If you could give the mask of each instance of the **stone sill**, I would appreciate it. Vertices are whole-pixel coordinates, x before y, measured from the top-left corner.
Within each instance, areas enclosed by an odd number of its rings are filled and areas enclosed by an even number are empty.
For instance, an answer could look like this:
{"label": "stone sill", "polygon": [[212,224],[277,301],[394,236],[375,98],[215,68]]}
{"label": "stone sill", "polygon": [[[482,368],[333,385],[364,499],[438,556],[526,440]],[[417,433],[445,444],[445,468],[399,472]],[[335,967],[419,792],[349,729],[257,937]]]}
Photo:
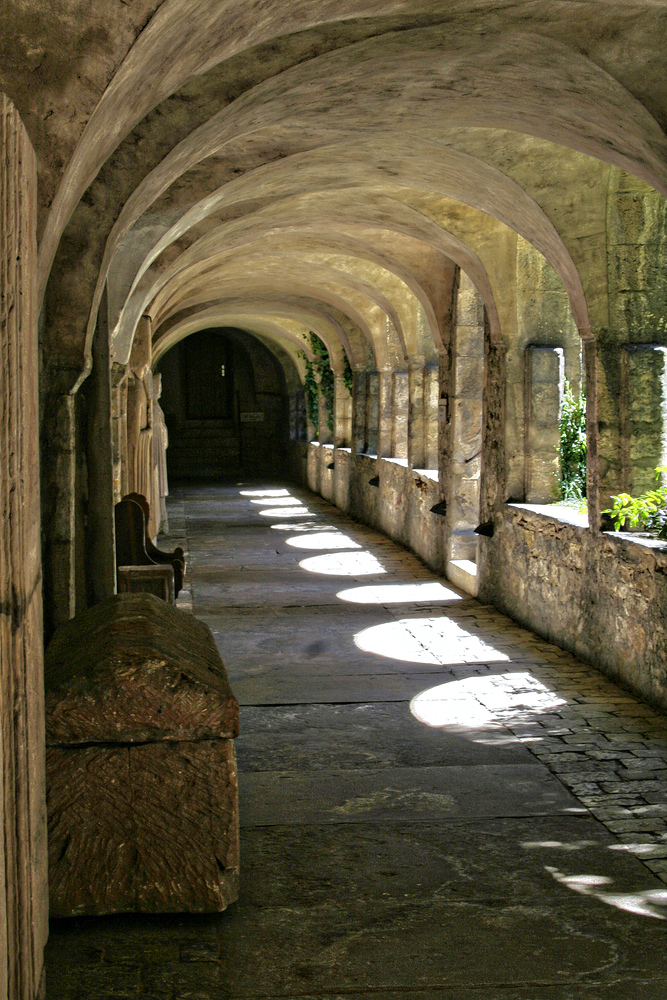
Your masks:
{"label": "stone sill", "polygon": [[505,506],[515,509],[518,509],[534,513],[542,517],[558,521],[562,523],[585,529],[589,528],[588,515],[580,513],[575,509],[556,505],[516,503],[509,503]]}
{"label": "stone sill", "polygon": [[462,590],[471,596],[476,597],[479,590],[479,581],[477,575],[477,566],[473,561],[466,559],[456,559],[447,561],[446,570],[446,574],[448,579]]}
{"label": "stone sill", "polygon": [[436,483],[440,482],[439,481],[439,474],[438,470],[430,469],[423,469],[413,468],[413,473],[417,476],[428,479]]}
{"label": "stone sill", "polygon": [[606,537],[621,542],[633,544],[644,548],[648,548],[667,555],[667,540],[661,539],[648,535],[633,532],[607,531],[602,533]]}

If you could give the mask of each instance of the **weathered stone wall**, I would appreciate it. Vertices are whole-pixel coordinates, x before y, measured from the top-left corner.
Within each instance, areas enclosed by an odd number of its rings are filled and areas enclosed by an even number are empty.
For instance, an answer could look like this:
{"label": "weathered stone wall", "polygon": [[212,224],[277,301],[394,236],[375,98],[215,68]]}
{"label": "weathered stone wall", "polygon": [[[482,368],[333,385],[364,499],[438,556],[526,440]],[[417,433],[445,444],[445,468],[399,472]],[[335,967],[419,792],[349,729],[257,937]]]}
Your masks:
{"label": "weathered stone wall", "polygon": [[603,672],[638,692],[643,697],[667,709],[667,544],[635,539],[613,533],[600,533],[560,521],[524,507],[507,505],[496,520],[493,538],[480,540],[485,550],[485,569],[479,596],[563,648],[567,648],[599,667]]}
{"label": "weathered stone wall", "polygon": [[[509,504],[495,508],[493,538],[480,536],[478,563],[479,597],[560,646],[569,649],[658,706],[667,706],[667,544],[616,533],[601,533],[560,520],[524,506]],[[405,463],[329,449],[313,444],[308,447],[308,486],[363,523],[370,525],[416,553],[433,571],[446,576],[447,520],[430,510],[442,499],[441,484],[407,467]],[[334,460],[334,470],[322,470]]]}
{"label": "weathered stone wall", "polygon": [[44,766],[44,719],[39,475],[38,355],[35,287],[36,269],[36,169],[33,151],[14,105],[0,93],[0,243],[0,500],[3,528],[0,544],[0,763],[2,778],[0,813],[0,996],[9,1000],[34,1000],[40,990],[48,916]]}
{"label": "weathered stone wall", "polygon": [[[633,411],[638,403],[640,411],[646,399],[646,381],[633,372],[632,349],[639,345],[667,346],[667,281],[664,264],[667,241],[667,200],[642,181],[617,169],[610,169],[606,229],[609,324],[598,332],[598,387],[601,508],[608,507],[608,497],[623,490],[637,493],[651,485],[653,459],[661,459],[661,448],[650,448],[645,434]],[[654,394],[653,426],[661,422],[659,394]]]}
{"label": "weathered stone wall", "polygon": [[[377,529],[413,551],[438,573],[445,573],[445,552],[443,518],[430,509],[440,501],[440,489],[437,481],[408,467],[403,459],[378,459],[365,455],[354,455],[343,449],[332,450],[312,443],[308,448],[308,486],[356,519]],[[333,462],[334,469],[325,468]]]}

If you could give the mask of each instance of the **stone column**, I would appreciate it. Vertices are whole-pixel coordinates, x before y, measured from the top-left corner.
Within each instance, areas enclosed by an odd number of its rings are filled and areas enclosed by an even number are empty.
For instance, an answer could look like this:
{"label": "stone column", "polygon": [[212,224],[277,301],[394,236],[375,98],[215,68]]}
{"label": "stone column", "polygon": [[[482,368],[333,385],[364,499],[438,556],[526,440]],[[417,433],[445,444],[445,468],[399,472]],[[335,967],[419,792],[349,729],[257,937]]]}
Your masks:
{"label": "stone column", "polygon": [[389,370],[384,370],[378,373],[378,424],[377,453],[379,458],[392,457],[393,430],[393,372]]}
{"label": "stone column", "polygon": [[408,459],[408,431],[409,409],[409,372],[394,372],[392,382],[392,440],[391,453],[393,457]]}
{"label": "stone column", "polygon": [[411,364],[409,370],[409,407],[408,430],[408,461],[411,468],[421,469],[426,468],[425,451],[425,412],[424,389],[424,371],[423,358]]}
{"label": "stone column", "polygon": [[352,410],[352,448],[357,455],[365,451],[366,434],[366,406],[367,384],[366,372],[354,371]]}
{"label": "stone column", "polygon": [[564,352],[562,348],[530,346],[525,351],[525,370],[524,411],[526,420],[525,431],[525,498],[527,503],[546,504],[554,502],[555,492],[559,479],[558,447],[560,438],[559,420],[564,388]]}
{"label": "stone column", "polygon": [[3,786],[0,801],[0,996],[15,1000],[32,1000],[43,995],[43,951],[48,932],[48,908],[44,758],[44,720],[40,519],[38,375],[36,219],[36,167],[34,154],[15,107],[0,93],[0,214],[0,499],[3,527],[0,543],[0,774]]}
{"label": "stone column", "polygon": [[440,386],[438,365],[426,365],[424,372],[423,405],[424,409],[424,468],[437,471],[439,458],[438,451],[439,427],[439,392]]}
{"label": "stone column", "polygon": [[113,482],[114,504],[118,502],[127,492],[127,382],[128,369],[120,364],[114,363],[111,370],[111,398],[112,444]]}
{"label": "stone column", "polygon": [[621,353],[621,477],[624,491],[637,495],[656,488],[655,468],[667,466],[667,347],[655,344],[625,344]]}
{"label": "stone column", "polygon": [[378,446],[379,432],[379,372],[372,371],[366,374],[366,391],[365,432],[364,452],[374,455],[379,454]]}
{"label": "stone column", "polygon": [[332,440],[332,433],[328,423],[329,412],[326,399],[320,388],[318,388],[318,415],[319,419],[318,436],[320,444],[329,444]]}
{"label": "stone column", "polygon": [[42,382],[44,393],[42,435],[42,501],[45,627],[49,636],[58,625],[73,617],[76,611],[76,505],[77,483],[77,402],[75,388],[82,373],[80,365],[71,364],[67,358],[60,358],[52,351],[45,359]]}
{"label": "stone column", "polygon": [[335,375],[335,408],[334,431],[334,443],[336,447],[350,447],[352,438],[352,397],[348,390],[342,375]]}
{"label": "stone column", "polygon": [[83,386],[88,402],[87,443],[88,494],[86,537],[88,592],[90,603],[97,603],[115,594],[116,584],[114,521],[114,493],[109,329],[107,319],[107,301],[105,292],[100,305],[97,327],[92,347],[93,370]]}

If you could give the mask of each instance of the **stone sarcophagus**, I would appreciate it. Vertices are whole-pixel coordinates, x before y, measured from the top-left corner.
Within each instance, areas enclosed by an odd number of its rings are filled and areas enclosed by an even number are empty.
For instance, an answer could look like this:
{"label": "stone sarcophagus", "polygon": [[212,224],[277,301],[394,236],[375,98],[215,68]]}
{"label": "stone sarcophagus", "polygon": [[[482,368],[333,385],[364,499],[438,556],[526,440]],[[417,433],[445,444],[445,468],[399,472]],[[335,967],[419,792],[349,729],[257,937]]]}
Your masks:
{"label": "stone sarcophagus", "polygon": [[46,653],[47,804],[49,829],[49,887],[51,916],[128,912],[219,912],[237,898],[239,862],[238,790],[234,740],[238,733],[238,707],[210,630],[198,620],[149,594],[122,594],[85,611],[56,631]]}

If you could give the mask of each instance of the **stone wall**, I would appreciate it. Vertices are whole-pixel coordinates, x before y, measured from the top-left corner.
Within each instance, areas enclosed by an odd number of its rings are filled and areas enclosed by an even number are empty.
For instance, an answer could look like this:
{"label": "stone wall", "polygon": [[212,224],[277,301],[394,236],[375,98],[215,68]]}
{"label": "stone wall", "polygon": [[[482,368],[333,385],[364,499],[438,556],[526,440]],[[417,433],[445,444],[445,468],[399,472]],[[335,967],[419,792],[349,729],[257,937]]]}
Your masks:
{"label": "stone wall", "polygon": [[445,549],[442,517],[430,511],[440,500],[439,483],[429,475],[411,469],[403,459],[377,459],[372,456],[360,454],[356,455],[345,449],[333,449],[313,443],[308,446],[307,483],[310,489],[328,499],[354,518],[382,532],[414,552],[438,573],[445,573]]}
{"label": "stone wall", "polygon": [[48,931],[44,757],[44,720],[39,482],[38,354],[36,300],[36,169],[33,151],[17,112],[5,96],[0,94],[0,237],[2,244],[0,259],[0,501],[3,529],[0,545],[0,761],[3,786],[0,807],[0,997],[10,1000],[33,1000],[41,990],[44,949]]}
{"label": "stone wall", "polygon": [[[539,634],[597,666],[601,671],[655,704],[667,709],[667,543],[616,533],[600,533],[541,512],[525,505],[507,504],[495,508],[493,538],[479,536],[477,579],[480,600],[494,605]],[[413,551],[438,574],[447,576],[451,565],[446,558],[447,519],[432,511],[444,492],[438,482],[395,459],[381,459],[311,444],[308,448],[308,486],[359,521],[366,523]]]}
{"label": "stone wall", "polygon": [[667,544],[617,533],[598,533],[516,505],[505,505],[496,521],[493,539],[481,539],[482,554],[480,596],[541,635],[598,666],[606,674],[628,686],[653,703],[667,707]]}

